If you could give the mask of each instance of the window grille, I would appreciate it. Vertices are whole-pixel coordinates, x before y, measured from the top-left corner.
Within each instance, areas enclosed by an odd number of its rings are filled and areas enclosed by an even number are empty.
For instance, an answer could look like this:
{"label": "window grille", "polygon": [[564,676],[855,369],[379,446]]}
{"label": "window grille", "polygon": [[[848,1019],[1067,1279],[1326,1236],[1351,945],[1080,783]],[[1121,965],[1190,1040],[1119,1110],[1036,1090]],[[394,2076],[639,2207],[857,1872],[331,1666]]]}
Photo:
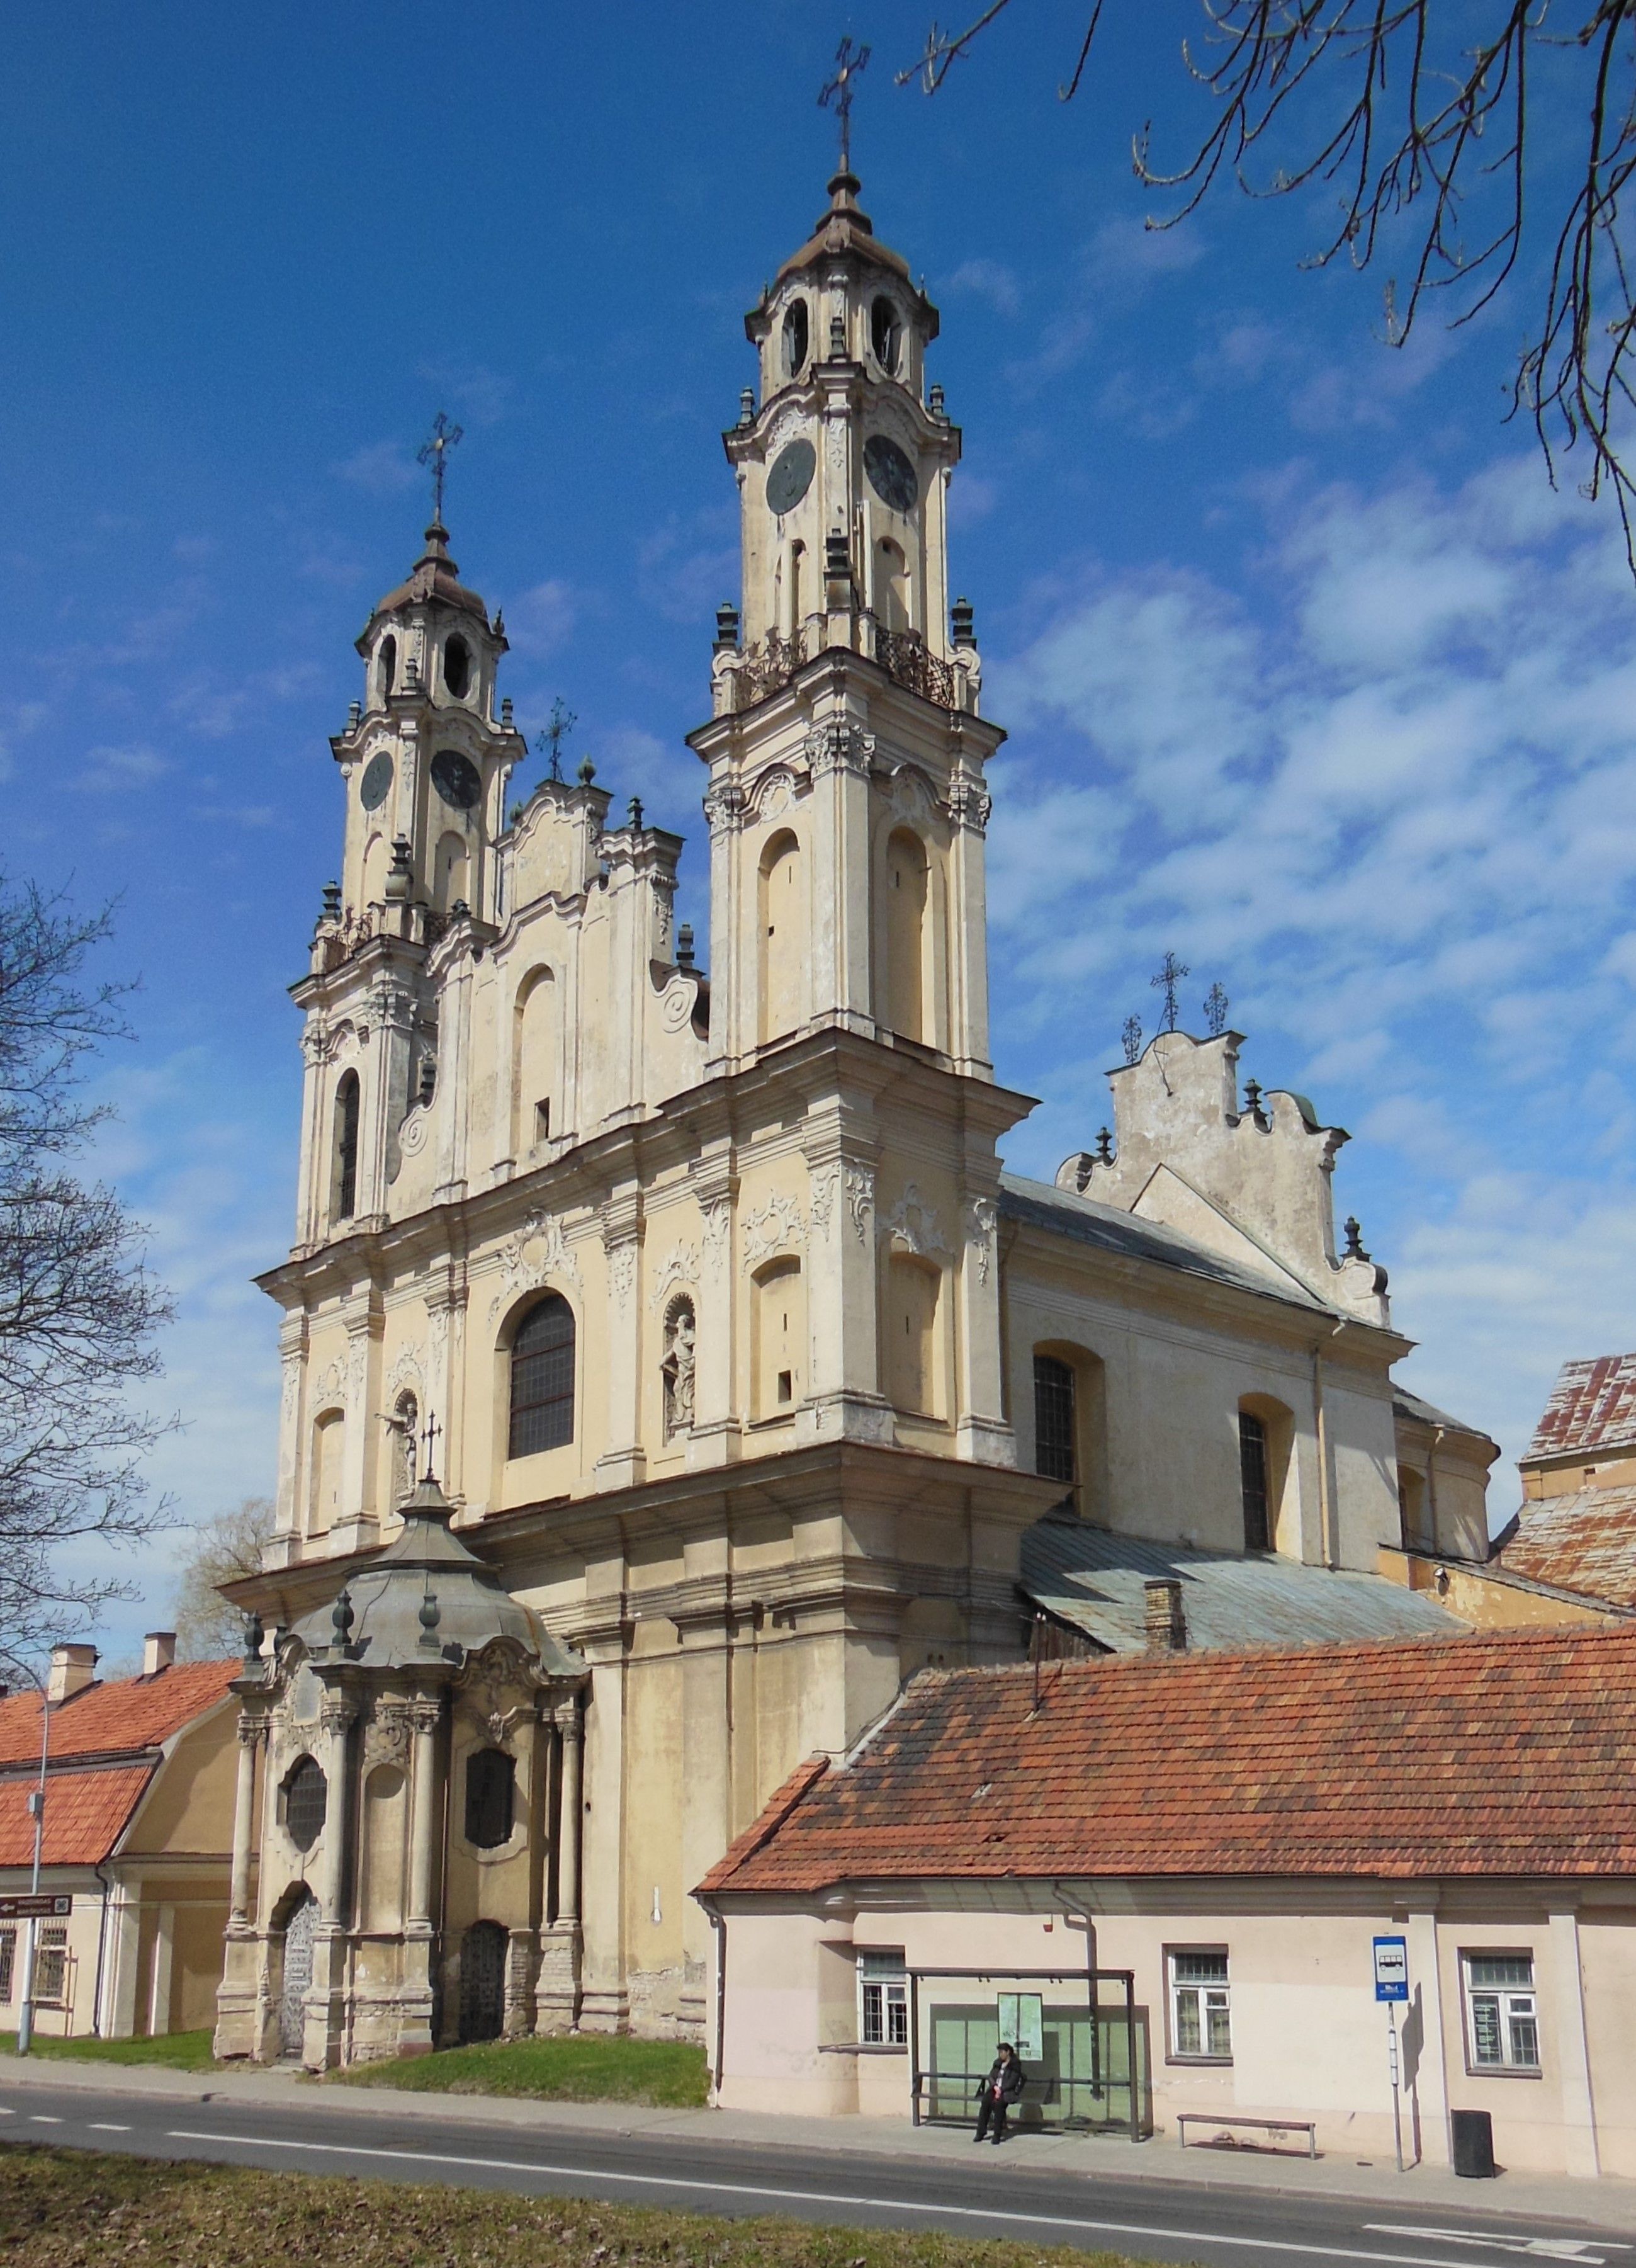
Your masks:
{"label": "window grille", "polygon": [[40,1925],[36,1955],[33,1998],[38,2004],[60,2005],[65,1999],[68,1966],[67,1925],[62,1923]]}
{"label": "window grille", "polygon": [[8,2003],[12,1999],[15,1977],[17,1933],[15,1929],[0,1930],[0,2003]]}
{"label": "window grille", "polygon": [[1171,2056],[1179,2059],[1223,2061],[1231,2059],[1230,2012],[1228,1954],[1223,1950],[1181,1948],[1169,1954]]}
{"label": "window grille", "polygon": [[1036,1472],[1072,1486],[1076,1482],[1075,1374],[1070,1366],[1054,1358],[1037,1354],[1034,1359],[1034,1382],[1036,1432]]}
{"label": "window grille", "polygon": [[901,1948],[862,1952],[859,1956],[860,2039],[864,2045],[906,2046],[908,2038],[906,1961]]}
{"label": "window grille", "polygon": [[466,1840],[480,1849],[494,1849],[509,1842],[513,1831],[515,1807],[515,1767],[512,1756],[495,1748],[476,1751],[468,1757],[466,1772]]}
{"label": "window grille", "polygon": [[550,1293],[530,1310],[514,1340],[511,1351],[510,1455],[517,1458],[565,1445],[573,1440],[576,1337],[573,1313],[561,1295]]}
{"label": "window grille", "polygon": [[322,1770],[314,1759],[308,1756],[298,1761],[285,1781],[284,1822],[289,1837],[298,1851],[310,1851],[322,1831],[326,1814],[326,1782]]}
{"label": "window grille", "polygon": [[1471,2060],[1473,2069],[1539,2070],[1539,2035],[1531,1954],[1465,1954],[1464,1961]]}
{"label": "window grille", "polygon": [[1249,1411],[1239,1412],[1242,1497],[1245,1550],[1266,1551],[1271,1545],[1266,1430],[1263,1420]]}

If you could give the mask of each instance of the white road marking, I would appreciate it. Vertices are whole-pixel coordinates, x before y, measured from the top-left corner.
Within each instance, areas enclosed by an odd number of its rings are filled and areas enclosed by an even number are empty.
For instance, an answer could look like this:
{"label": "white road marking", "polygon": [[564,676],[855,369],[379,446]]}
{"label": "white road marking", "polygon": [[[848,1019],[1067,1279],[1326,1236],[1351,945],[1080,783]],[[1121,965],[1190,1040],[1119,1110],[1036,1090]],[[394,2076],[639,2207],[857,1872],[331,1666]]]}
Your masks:
{"label": "white road marking", "polygon": [[64,2124],[63,2118],[58,2117],[41,2115],[33,2115],[29,2123],[48,2124]]}
{"label": "white road marking", "polygon": [[1486,2245],[1520,2257],[1585,2264],[1587,2268],[1603,2268],[1603,2255],[1610,2251],[1625,2252],[1633,2249],[1630,2244],[1599,2236],[1577,2240],[1564,2236],[1531,2238],[1508,2234],[1472,2233],[1426,2226],[1387,2224],[1365,2224],[1369,2232],[1472,2245]]}
{"label": "white road marking", "polygon": [[937,2214],[1015,2226],[1026,2225],[1230,2247],[1250,2251],[1381,2264],[1385,2268],[1472,2268],[1469,2261],[1454,2262],[1398,2252],[1390,2253],[1072,2217],[925,2203],[896,2198],[778,2188],[656,2174],[645,2175],[580,2167],[360,2146],[348,2146],[187,2130],[167,2130],[166,2138],[251,2147],[270,2147],[311,2153],[563,2177],[787,2202]]}
{"label": "white road marking", "polygon": [[129,2125],[106,2122],[89,2122],[89,2131],[123,2132],[131,2132]]}

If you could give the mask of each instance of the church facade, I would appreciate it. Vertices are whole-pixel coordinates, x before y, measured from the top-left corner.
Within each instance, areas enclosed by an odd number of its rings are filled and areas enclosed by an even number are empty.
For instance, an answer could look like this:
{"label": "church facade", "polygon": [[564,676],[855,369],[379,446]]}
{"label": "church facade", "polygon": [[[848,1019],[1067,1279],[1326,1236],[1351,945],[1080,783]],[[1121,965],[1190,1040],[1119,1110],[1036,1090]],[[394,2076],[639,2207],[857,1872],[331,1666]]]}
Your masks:
{"label": "church facade", "polygon": [[1343,1136],[1295,1094],[1239,1095],[1240,1035],[1165,1032],[1113,1079],[1118,1134],[1042,1185],[1005,1173],[999,1145],[1032,1106],[994,1079],[988,1033],[984,852],[994,750],[971,610],[948,585],[945,503],[961,439],[926,368],[938,314],[867,219],[843,171],[818,226],[745,319],[759,374],[724,446],[742,504],[743,600],[718,612],[708,719],[694,733],[709,850],[709,970],[673,917],[681,838],[613,811],[590,764],[510,800],[525,745],[500,688],[504,624],[460,578],[442,524],[358,639],[364,685],[333,752],[345,806],[344,854],[297,986],[305,1074],[296,1241],[262,1283],[283,1313],[278,1527],[263,1577],[241,1590],[265,1625],[240,1680],[242,1769],[219,2051],[325,2063],[477,2036],[571,2027],[706,2035],[712,1925],[689,1894],[803,1756],[846,1751],[920,1668],[1014,1661],[1046,1632],[1091,1651],[1144,1641],[1075,1602],[1142,1576],[1141,1550],[1190,1554],[1200,1594],[1249,1558],[1289,1578],[1288,1616],[1340,1610],[1351,1635],[1458,1624],[1376,1570],[1415,1506],[1444,1550],[1481,1555],[1488,1441],[1399,1393],[1383,1272],[1332,1227],[1332,1170]]}

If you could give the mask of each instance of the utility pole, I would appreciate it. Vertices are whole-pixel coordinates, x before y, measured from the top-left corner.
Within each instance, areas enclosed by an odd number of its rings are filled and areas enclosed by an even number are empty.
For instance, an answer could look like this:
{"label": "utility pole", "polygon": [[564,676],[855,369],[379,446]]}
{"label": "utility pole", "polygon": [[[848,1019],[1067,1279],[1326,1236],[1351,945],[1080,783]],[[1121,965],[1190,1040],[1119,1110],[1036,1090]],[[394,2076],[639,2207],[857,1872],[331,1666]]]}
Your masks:
{"label": "utility pole", "polygon": [[[31,1670],[40,1699],[41,1735],[39,1783],[27,1797],[27,1808],[34,1822],[31,1889],[31,1898],[37,1903],[40,1889],[49,1742],[50,1702],[47,1688]],[[35,1977],[39,1921],[33,1911],[26,1917],[17,2052],[22,2056],[30,2053],[33,2029]]]}

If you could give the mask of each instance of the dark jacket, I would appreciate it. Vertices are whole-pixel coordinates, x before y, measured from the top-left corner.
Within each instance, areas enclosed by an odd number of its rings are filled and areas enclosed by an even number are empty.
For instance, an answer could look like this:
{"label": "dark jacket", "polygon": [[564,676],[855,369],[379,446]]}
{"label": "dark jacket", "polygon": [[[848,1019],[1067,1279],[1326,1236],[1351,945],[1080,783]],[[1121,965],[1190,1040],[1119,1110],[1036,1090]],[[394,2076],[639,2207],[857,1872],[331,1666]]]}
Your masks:
{"label": "dark jacket", "polygon": [[997,2058],[987,2079],[979,2084],[976,2099],[991,2096],[997,2082],[1000,2089],[1000,2099],[1007,2107],[1016,2102],[1023,2092],[1026,2076],[1019,2060],[1014,2058],[1003,2065]]}

